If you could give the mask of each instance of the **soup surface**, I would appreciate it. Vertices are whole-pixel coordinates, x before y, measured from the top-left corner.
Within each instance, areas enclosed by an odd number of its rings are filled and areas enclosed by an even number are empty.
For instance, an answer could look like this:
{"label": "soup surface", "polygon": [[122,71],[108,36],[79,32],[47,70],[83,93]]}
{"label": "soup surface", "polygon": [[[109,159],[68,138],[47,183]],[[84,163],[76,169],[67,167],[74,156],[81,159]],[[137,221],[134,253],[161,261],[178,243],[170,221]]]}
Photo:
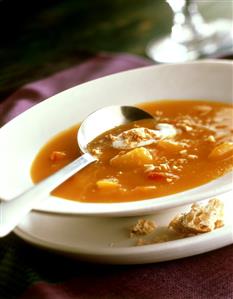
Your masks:
{"label": "soup surface", "polygon": [[[90,152],[98,157],[98,161],[90,165],[78,173],[54,190],[52,194],[59,197],[84,202],[121,202],[139,200],[168,195],[189,189],[208,182],[233,169],[233,127],[232,123],[233,109],[232,105],[207,101],[165,100],[163,101],[143,104],[139,106],[154,115],[154,120],[143,120],[116,128],[98,137],[88,145]],[[31,175],[34,182],[38,182],[63,167],[81,154],[77,144],[76,138],[78,125],[59,134],[50,140],[40,151],[32,164]]]}

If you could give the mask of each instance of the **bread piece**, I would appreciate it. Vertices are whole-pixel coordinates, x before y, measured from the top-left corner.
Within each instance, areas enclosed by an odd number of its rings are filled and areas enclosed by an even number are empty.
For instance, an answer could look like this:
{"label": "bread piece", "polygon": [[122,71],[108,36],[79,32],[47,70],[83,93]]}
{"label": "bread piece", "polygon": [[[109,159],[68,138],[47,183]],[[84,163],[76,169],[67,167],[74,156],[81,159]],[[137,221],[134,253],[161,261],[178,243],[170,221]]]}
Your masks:
{"label": "bread piece", "polygon": [[191,206],[191,210],[187,213],[182,214],[177,216],[170,222],[169,227],[176,232],[184,236],[196,235],[196,234],[209,232],[224,225],[223,219],[224,215],[224,205],[220,200],[216,199],[211,199],[206,206],[202,206],[197,203],[195,203]]}

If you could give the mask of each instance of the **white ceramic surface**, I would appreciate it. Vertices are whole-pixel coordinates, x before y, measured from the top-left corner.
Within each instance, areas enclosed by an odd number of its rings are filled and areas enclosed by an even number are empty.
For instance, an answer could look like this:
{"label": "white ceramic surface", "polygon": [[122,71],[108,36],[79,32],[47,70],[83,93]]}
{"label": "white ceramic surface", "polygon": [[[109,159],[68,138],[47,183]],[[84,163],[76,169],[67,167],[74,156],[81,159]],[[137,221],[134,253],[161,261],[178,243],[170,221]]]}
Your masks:
{"label": "white ceramic surface", "polygon": [[[177,240],[175,236],[171,233],[167,234],[172,241],[163,243],[139,246],[136,246],[137,238],[129,238],[130,227],[136,223],[139,217],[102,218],[100,217],[76,217],[56,215],[34,212],[28,215],[15,230],[15,233],[26,241],[43,248],[56,251],[85,261],[115,264],[138,264],[164,261],[181,258],[210,251],[233,243],[233,226],[232,213],[233,209],[232,194],[229,193],[218,197],[225,202],[225,226],[212,232],[192,237]],[[183,212],[191,208],[186,206],[149,216],[144,216],[143,218],[155,220],[159,227],[157,231],[148,236],[151,241],[162,233],[164,233],[168,224],[177,213]]]}
{"label": "white ceramic surface", "polygon": [[[204,61],[175,65],[167,65],[146,67],[113,75],[86,83],[70,89],[54,96],[30,109],[13,120],[0,129],[0,198],[8,200],[19,194],[33,185],[30,176],[30,169],[32,161],[40,148],[53,136],[59,132],[81,121],[91,112],[103,106],[115,104],[124,104],[131,105],[147,101],[166,99],[204,99],[216,101],[232,102],[232,81],[233,67],[232,63],[225,61]],[[127,203],[105,204],[88,204],[65,200],[49,196],[35,209],[50,212],[86,215],[121,216],[147,214],[204,199],[229,191],[232,187],[232,172],[225,176],[206,185],[178,194],[150,200]]]}

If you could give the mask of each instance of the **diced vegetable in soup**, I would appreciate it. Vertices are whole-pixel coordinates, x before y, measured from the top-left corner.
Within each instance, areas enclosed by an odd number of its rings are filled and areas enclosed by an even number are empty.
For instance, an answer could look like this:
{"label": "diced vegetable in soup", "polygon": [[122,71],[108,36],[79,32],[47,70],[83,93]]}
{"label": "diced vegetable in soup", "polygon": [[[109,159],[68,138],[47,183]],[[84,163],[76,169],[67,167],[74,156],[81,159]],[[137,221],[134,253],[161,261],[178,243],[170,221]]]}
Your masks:
{"label": "diced vegetable in soup", "polygon": [[[233,164],[233,105],[206,101],[168,100],[143,104],[139,106],[154,115],[154,119],[143,120],[115,128],[99,136],[88,145],[89,151],[98,158],[98,161],[90,165],[75,175],[53,191],[53,195],[73,200],[85,202],[120,202],[140,200],[168,195],[199,186],[219,177],[232,170]],[[77,144],[76,137],[78,125],[65,131],[56,136],[40,150],[32,165],[31,173],[33,181],[37,182],[50,175],[76,158],[81,154]]]}

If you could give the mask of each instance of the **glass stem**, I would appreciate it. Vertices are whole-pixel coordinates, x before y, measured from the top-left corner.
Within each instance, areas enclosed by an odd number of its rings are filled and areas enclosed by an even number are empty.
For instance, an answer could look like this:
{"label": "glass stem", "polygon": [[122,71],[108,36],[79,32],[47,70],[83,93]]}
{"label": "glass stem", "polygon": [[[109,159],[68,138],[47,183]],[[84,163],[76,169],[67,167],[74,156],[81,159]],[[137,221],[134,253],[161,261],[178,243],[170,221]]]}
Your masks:
{"label": "glass stem", "polygon": [[172,38],[177,42],[184,44],[192,43],[195,41],[199,41],[208,36],[207,30],[207,25],[204,21],[198,9],[197,4],[195,0],[185,0],[187,1],[179,0],[167,0],[174,13],[173,24],[171,34]]}

